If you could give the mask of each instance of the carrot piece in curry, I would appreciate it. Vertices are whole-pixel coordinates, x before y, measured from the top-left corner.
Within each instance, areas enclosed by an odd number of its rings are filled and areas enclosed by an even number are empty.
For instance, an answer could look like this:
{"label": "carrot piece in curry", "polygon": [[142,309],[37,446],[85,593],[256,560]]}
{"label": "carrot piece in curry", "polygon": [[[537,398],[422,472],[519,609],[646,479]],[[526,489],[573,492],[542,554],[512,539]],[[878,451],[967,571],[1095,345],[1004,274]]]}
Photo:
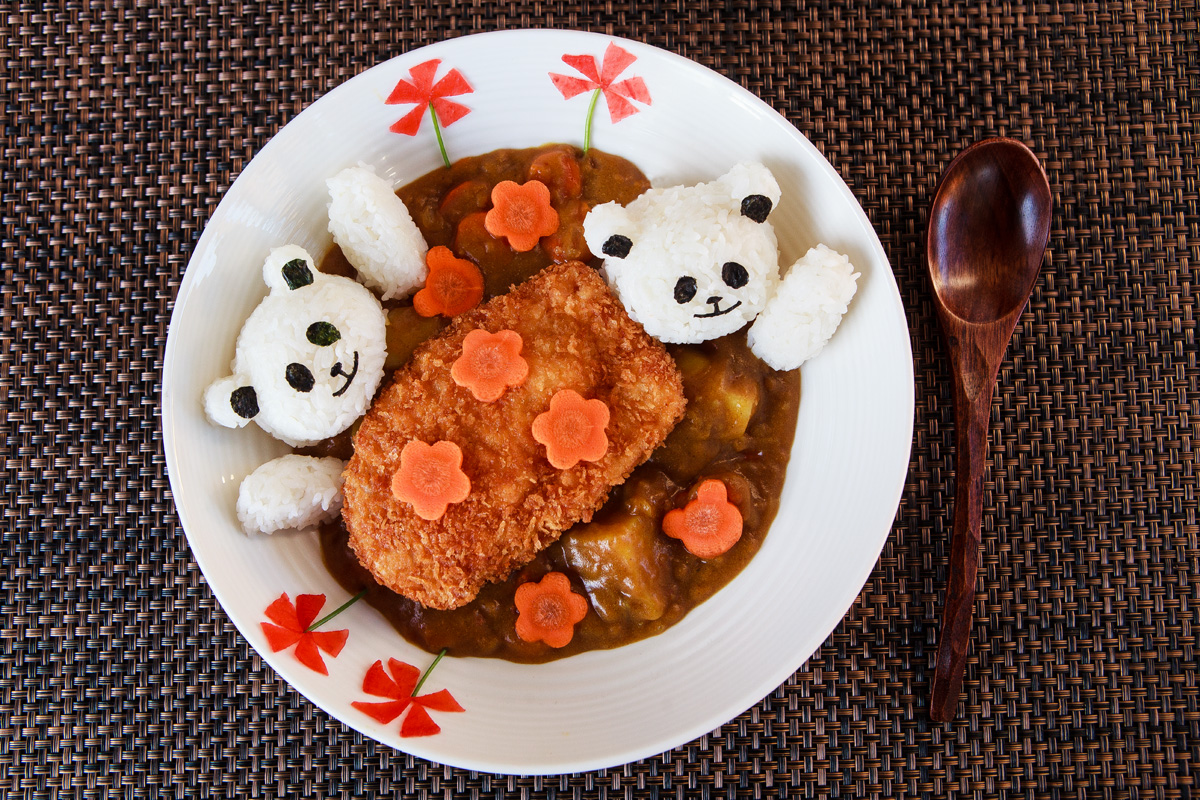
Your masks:
{"label": "carrot piece in curry", "polygon": [[663,530],[668,536],[681,540],[687,550],[700,559],[711,559],[728,551],[742,537],[743,517],[737,507],[728,500],[726,486],[721,480],[710,479],[702,482],[696,492],[696,497],[683,508],[669,511],[663,519]]}
{"label": "carrot piece in curry", "polygon": [[580,394],[570,389],[559,390],[551,399],[549,410],[537,416],[532,425],[532,434],[535,440],[546,447],[548,461],[557,469],[570,469],[580,461],[599,461],[608,450],[608,440],[605,430],[610,418],[609,409],[603,401],[596,399],[585,400]]}
{"label": "carrot piece in curry", "polygon": [[523,641],[530,642],[542,641],[553,648],[561,648],[570,643],[574,633],[574,626],[586,616],[588,608],[587,600],[583,596],[573,593],[568,577],[560,572],[551,572],[544,576],[540,582],[527,582],[517,588],[515,595],[518,617],[515,626],[516,633]]}
{"label": "carrot piece in curry", "polygon": [[502,330],[493,334],[480,328],[468,332],[462,343],[462,355],[451,365],[451,376],[457,385],[469,389],[477,401],[488,403],[498,400],[508,388],[519,386],[525,382],[529,370],[528,363],[520,354],[523,342],[519,334],[511,330]]}
{"label": "carrot piece in curry", "polygon": [[461,469],[462,451],[456,444],[446,441],[439,441],[432,445],[413,439],[407,443],[401,452],[401,466],[394,474],[391,486],[393,495],[400,500],[411,505],[418,516],[431,521],[441,518],[445,513],[448,505],[461,502],[470,494],[470,481]]}
{"label": "carrot piece in curry", "polygon": [[429,270],[425,285],[413,298],[414,309],[423,317],[431,317],[440,314],[451,318],[476,306],[483,297],[484,283],[482,274],[478,267],[470,261],[455,257],[450,249],[444,246],[435,246],[428,251],[426,260]]}
{"label": "carrot piece in curry", "polygon": [[547,187],[541,181],[533,180],[520,185],[512,181],[502,181],[496,184],[491,193],[493,208],[486,213],[485,228],[495,238],[506,238],[513,251],[524,252],[533,249],[542,237],[555,233],[560,225],[557,211],[552,207],[550,193]]}

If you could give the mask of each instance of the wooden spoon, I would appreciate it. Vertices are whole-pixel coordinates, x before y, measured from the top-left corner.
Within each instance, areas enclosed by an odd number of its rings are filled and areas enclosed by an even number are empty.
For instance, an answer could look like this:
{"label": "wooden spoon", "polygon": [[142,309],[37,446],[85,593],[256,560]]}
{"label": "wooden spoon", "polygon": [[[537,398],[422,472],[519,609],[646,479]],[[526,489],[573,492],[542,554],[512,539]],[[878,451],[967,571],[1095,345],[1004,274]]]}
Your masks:
{"label": "wooden spoon", "polygon": [[980,562],[980,536],[984,471],[992,397],[1000,363],[1037,278],[1048,241],[1052,202],[1047,177],[1035,155],[1022,143],[1005,137],[978,141],[955,158],[939,181],[931,208],[927,232],[927,264],[953,373],[956,420],[956,494],[948,583],[930,704],[930,717],[941,722],[952,720],[957,710],[973,620],[976,579]]}

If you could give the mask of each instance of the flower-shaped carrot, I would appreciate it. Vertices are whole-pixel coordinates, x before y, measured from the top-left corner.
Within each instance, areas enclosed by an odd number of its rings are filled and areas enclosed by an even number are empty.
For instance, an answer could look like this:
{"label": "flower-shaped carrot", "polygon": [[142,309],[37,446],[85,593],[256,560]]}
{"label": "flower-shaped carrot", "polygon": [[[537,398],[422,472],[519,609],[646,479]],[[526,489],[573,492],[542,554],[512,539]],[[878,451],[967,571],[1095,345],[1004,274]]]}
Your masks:
{"label": "flower-shaped carrot", "polygon": [[727,500],[727,488],[723,482],[713,479],[702,481],[697,490],[696,497],[683,508],[670,511],[663,518],[663,530],[668,536],[681,540],[688,551],[702,559],[710,559],[727,552],[741,538],[743,521],[740,510]]}
{"label": "flower-shaped carrot", "polygon": [[522,385],[528,374],[528,363],[520,354],[523,343],[520,335],[511,330],[503,330],[493,334],[480,328],[469,332],[464,339],[462,354],[451,366],[451,375],[456,384],[469,389],[477,400],[488,403],[498,400],[508,388]]}
{"label": "flower-shaped carrot", "polygon": [[539,583],[527,582],[518,587],[515,594],[515,600],[519,615],[515,625],[516,632],[521,639],[527,642],[543,641],[551,647],[560,648],[566,646],[573,639],[574,626],[586,616],[588,605],[585,598],[572,592],[569,580],[565,574],[558,572],[548,573]]}
{"label": "flower-shaped carrot", "polygon": [[423,317],[430,317],[441,314],[450,318],[477,306],[483,296],[484,284],[483,277],[478,267],[469,261],[455,257],[450,249],[444,246],[430,248],[427,254],[428,275],[424,288],[417,292],[413,300],[414,309]]}
{"label": "flower-shaped carrot", "polygon": [[513,250],[523,252],[531,250],[543,236],[547,236],[557,231],[559,226],[558,212],[551,205],[550,191],[542,182],[534,180],[519,185],[512,181],[501,181],[492,189],[493,208],[486,213],[485,228],[495,238],[506,238]]}
{"label": "flower-shaped carrot", "polygon": [[586,400],[574,390],[566,389],[558,392],[551,398],[549,411],[540,414],[533,420],[532,433],[535,440],[546,446],[548,461],[557,469],[570,469],[580,461],[594,462],[602,458],[608,450],[608,441],[605,431],[610,415],[609,410],[605,403],[597,399]]}
{"label": "flower-shaped carrot", "polygon": [[392,478],[392,493],[398,499],[412,505],[416,514],[426,520],[437,520],[444,514],[448,505],[464,501],[470,492],[470,481],[461,469],[462,451],[456,444],[446,441],[439,441],[432,445],[413,439],[405,445],[401,453],[401,465]]}

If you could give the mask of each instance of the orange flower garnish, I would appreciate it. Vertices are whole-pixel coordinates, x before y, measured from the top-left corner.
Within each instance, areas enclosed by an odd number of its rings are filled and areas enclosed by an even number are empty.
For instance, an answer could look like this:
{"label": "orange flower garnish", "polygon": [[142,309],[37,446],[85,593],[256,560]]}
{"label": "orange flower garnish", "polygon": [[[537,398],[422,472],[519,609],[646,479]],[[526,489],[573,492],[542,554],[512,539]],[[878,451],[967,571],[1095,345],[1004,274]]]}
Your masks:
{"label": "orange flower garnish", "polygon": [[508,387],[517,387],[524,383],[528,374],[528,363],[520,354],[523,342],[519,334],[511,330],[503,330],[493,334],[480,328],[469,332],[463,340],[462,355],[451,365],[451,375],[456,384],[470,390],[475,398],[481,402],[490,403],[500,398]]}
{"label": "orange flower garnish", "polygon": [[450,249],[444,246],[436,246],[428,251],[426,259],[429,270],[425,285],[413,298],[414,309],[423,317],[431,317],[440,314],[453,317],[476,306],[483,297],[484,285],[483,277],[478,267],[469,261],[455,257]]}
{"label": "orange flower garnish", "polygon": [[432,445],[413,439],[405,445],[401,453],[401,465],[394,475],[392,481],[392,493],[397,499],[412,505],[416,514],[426,520],[435,520],[443,516],[449,504],[463,502],[470,492],[470,481],[461,469],[462,451],[456,444],[446,441],[439,441]]}
{"label": "orange flower garnish", "polygon": [[542,237],[555,233],[559,226],[558,212],[552,207],[549,189],[539,181],[535,180],[519,185],[512,181],[502,181],[494,187],[491,194],[493,208],[486,213],[485,228],[495,238],[506,238],[512,249],[521,252],[530,251]]}
{"label": "orange flower garnish", "polygon": [[539,583],[527,582],[518,587],[515,594],[515,600],[519,615],[515,625],[516,632],[521,639],[527,642],[543,641],[551,647],[560,648],[566,646],[573,639],[574,626],[587,615],[588,604],[585,598],[572,592],[570,582],[566,575],[560,572],[550,572]]}
{"label": "orange flower garnish", "polygon": [[727,552],[741,537],[743,525],[742,515],[736,506],[728,501],[726,485],[719,480],[711,479],[702,482],[697,489],[696,497],[683,508],[669,511],[663,519],[663,530],[668,536],[681,540],[688,551],[702,559],[710,559]]}
{"label": "orange flower garnish", "polygon": [[603,457],[608,450],[608,440],[605,431],[611,414],[605,403],[597,399],[586,400],[574,390],[565,389],[559,391],[551,398],[549,411],[537,415],[532,426],[532,433],[535,440],[546,446],[548,461],[557,469],[570,469],[580,461],[594,462]]}

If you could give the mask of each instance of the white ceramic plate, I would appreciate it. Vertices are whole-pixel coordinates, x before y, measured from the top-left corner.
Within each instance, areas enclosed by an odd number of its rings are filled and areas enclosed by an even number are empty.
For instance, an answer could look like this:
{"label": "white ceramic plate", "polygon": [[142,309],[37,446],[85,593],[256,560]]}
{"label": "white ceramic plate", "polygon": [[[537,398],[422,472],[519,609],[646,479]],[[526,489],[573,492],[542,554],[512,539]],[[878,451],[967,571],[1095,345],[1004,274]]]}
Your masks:
{"label": "white ceramic plate", "polygon": [[[643,44],[580,32],[516,31],[465,37],[413,51],[371,68],[315,102],[275,136],[247,166],[215,211],[187,267],[171,320],[163,379],[164,442],[172,492],[195,558],[223,607],[248,641],[291,685],[331,715],[383,743],[436,762],[494,773],[547,774],[604,768],[657,754],[704,735],[758,702],[796,671],[835,628],[869,576],[892,524],[907,470],[913,418],[913,371],[905,317],[888,261],[868,220],[836,172],[794,127],[751,93],[696,63]],[[487,659],[445,659],[421,692],[448,689],[466,711],[432,714],[442,732],[424,738],[400,738],[400,720],[382,726],[350,704],[374,699],[361,690],[363,675],[374,660],[395,658],[424,669],[432,657],[405,642],[374,609],[360,602],[327,627],[350,630],[348,643],[323,676],[298,663],[291,649],[272,652],[263,633],[264,610],[279,594],[325,593],[328,612],[347,597],[323,567],[315,534],[247,538],[234,516],[237,486],[254,467],[288,450],[252,425],[239,431],[214,428],[204,417],[200,396],[210,381],[227,374],[238,329],[265,292],[260,269],[269,248],[295,242],[319,257],[333,245],[326,229],[324,180],[345,166],[366,161],[398,186],[438,166],[440,159],[427,116],[414,138],[389,132],[388,127],[412,108],[382,102],[414,65],[441,58],[438,76],[457,68],[475,91],[458,98],[471,112],[442,131],[451,158],[554,141],[581,144],[588,94],[565,100],[547,74],[576,74],[561,58],[565,54],[601,55],[613,40],[638,58],[619,78],[642,77],[652,102],[614,125],[600,100],[593,129],[593,146],[632,159],[657,186],[712,179],[739,160],[760,160],[772,169],[783,189],[783,200],[772,216],[785,266],[818,241],[849,254],[862,276],[849,313],[826,351],[804,366],[798,428],[779,513],[759,554],[734,581],[665,634],[623,648],[582,654],[545,665],[522,665]]]}

